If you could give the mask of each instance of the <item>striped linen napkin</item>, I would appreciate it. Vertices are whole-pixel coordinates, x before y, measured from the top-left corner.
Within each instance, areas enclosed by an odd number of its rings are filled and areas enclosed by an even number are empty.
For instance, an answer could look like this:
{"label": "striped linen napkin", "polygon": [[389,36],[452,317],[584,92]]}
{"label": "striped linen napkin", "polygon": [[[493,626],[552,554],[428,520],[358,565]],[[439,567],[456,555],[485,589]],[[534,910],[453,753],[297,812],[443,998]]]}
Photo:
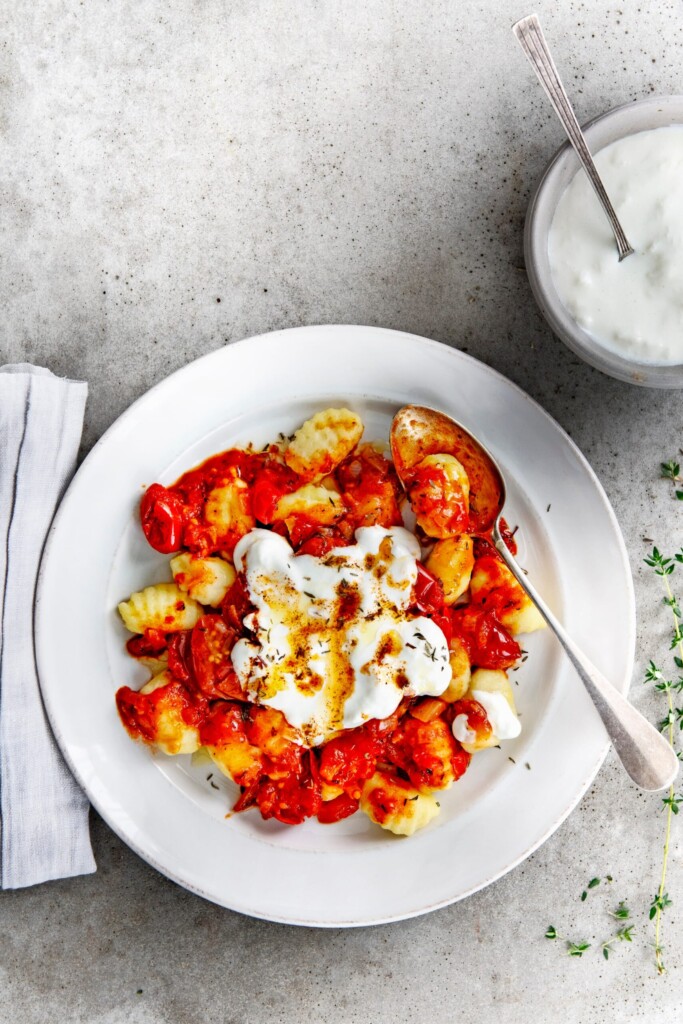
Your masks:
{"label": "striped linen napkin", "polygon": [[2,824],[0,878],[3,889],[20,888],[48,880],[93,872],[96,868],[89,839],[88,802],[69,771],[54,740],[41,700],[34,651],[33,616],[37,575],[45,539],[59,499],[75,468],[88,385],[58,378],[45,369],[21,364],[0,367],[0,815]]}

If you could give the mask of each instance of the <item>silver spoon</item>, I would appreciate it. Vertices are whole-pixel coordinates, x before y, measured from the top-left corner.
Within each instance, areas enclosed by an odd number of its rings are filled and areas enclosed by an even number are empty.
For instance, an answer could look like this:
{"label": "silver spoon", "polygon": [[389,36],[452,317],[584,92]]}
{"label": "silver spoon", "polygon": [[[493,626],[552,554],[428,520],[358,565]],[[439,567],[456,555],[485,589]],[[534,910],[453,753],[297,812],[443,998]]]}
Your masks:
{"label": "silver spoon", "polygon": [[678,773],[679,762],[669,743],[598,670],[573,641],[517,563],[502,537],[500,523],[506,496],[505,482],[501,470],[487,449],[464,427],[441,412],[420,406],[405,406],[394,418],[391,434],[392,455],[400,480],[409,483],[412,469],[428,454],[449,453],[455,455],[463,465],[470,479],[470,516],[473,533],[488,534],[490,530],[496,548],[522,588],[536,606],[561,644],[590,695],[621,761],[633,781],[644,790],[655,791],[669,787]]}
{"label": "silver spoon", "polygon": [[578,156],[611,225],[617,245],[620,262],[634,252],[627,239],[595,166],[582,131],[560,78],[541,28],[537,15],[533,14],[522,19],[513,25],[512,29],[534,70],[541,84],[563,125],[568,137]]}

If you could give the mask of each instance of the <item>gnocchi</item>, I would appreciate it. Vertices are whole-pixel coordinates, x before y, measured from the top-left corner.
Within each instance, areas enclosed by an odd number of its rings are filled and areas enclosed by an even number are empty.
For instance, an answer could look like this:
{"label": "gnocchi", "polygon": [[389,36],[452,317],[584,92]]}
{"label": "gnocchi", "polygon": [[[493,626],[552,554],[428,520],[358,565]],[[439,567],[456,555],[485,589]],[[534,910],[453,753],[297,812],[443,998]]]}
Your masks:
{"label": "gnocchi", "polygon": [[303,424],[297,431],[284,453],[285,463],[293,470],[307,480],[318,480],[330,474],[349,454],[359,442],[363,432],[363,425],[359,416],[345,408],[329,408],[321,412],[317,413]]}
{"label": "gnocchi", "polygon": [[427,568],[437,577],[443,588],[446,605],[452,605],[468,589],[474,564],[473,541],[470,536],[464,534],[459,536],[438,540],[434,546],[425,563]]}
{"label": "gnocchi", "polygon": [[344,514],[345,508],[341,495],[325,487],[312,484],[307,484],[292,493],[282,496],[276,506],[274,518],[274,522],[286,520],[296,515],[302,515],[313,519],[321,525],[328,525],[334,522]]}
{"label": "gnocchi", "polygon": [[233,548],[237,540],[255,527],[256,521],[251,511],[249,486],[242,478],[236,477],[210,491],[206,500],[204,515],[207,523],[214,528],[218,545]]}
{"label": "gnocchi", "polygon": [[213,607],[219,607],[236,578],[236,573],[232,564],[218,557],[200,558],[184,552],[171,559],[170,566],[175,582],[182,591],[201,604]]}
{"label": "gnocchi", "polygon": [[131,632],[141,634],[150,629],[162,631],[168,633],[192,628],[197,623],[203,612],[200,604],[183,592],[176,583],[160,583],[133,594],[128,600],[119,603],[118,610],[126,628]]}
{"label": "gnocchi", "polygon": [[419,792],[396,775],[384,770],[380,770],[364,783],[359,806],[369,818],[383,828],[397,835],[409,836],[419,829],[424,827],[439,814],[439,804],[433,795]]}
{"label": "gnocchi", "polygon": [[469,657],[462,643],[455,636],[450,642],[450,655],[451,679],[447,688],[441,696],[442,700],[451,703],[462,698],[468,690],[471,678],[471,669]]}
{"label": "gnocchi", "polygon": [[427,455],[414,469],[408,488],[408,496],[418,524],[428,536],[442,539],[461,534],[469,523],[469,479],[463,466],[455,456],[446,454]]}
{"label": "gnocchi", "polygon": [[198,727],[192,720],[192,715],[188,714],[191,704],[183,687],[167,670],[147,682],[138,693],[123,687],[117,694],[117,704],[119,712],[130,734],[135,738],[139,738],[169,755],[190,754],[196,752],[200,747]]}
{"label": "gnocchi", "polygon": [[545,621],[536,607],[520,586],[507,566],[495,555],[485,555],[475,562],[470,584],[473,603],[495,610],[499,620],[512,634],[529,633],[546,627]]}

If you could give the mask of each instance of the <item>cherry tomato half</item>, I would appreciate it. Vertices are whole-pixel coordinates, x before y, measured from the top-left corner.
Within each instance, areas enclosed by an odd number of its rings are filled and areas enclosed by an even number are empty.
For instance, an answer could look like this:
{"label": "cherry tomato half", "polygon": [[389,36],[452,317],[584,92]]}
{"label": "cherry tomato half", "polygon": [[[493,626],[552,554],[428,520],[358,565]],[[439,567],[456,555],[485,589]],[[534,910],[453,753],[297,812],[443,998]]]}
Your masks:
{"label": "cherry tomato half", "polygon": [[191,629],[175,632],[171,637],[168,646],[168,669],[174,677],[193,689],[197,688],[192,664],[191,651]]}
{"label": "cherry tomato half", "polygon": [[167,648],[167,640],[166,635],[162,630],[156,629],[146,629],[143,635],[130,638],[126,644],[127,651],[133,657],[154,657],[162,653]]}
{"label": "cherry tomato half", "polygon": [[242,699],[243,693],[231,662],[230,653],[237,637],[236,631],[226,624],[220,616],[215,614],[203,615],[192,630],[190,644],[192,669],[197,686],[201,693],[210,698],[232,697]]}
{"label": "cherry tomato half", "polygon": [[508,669],[521,657],[521,648],[499,621],[494,611],[482,610],[476,606],[467,606],[461,609],[456,607],[452,614],[453,634],[461,641],[467,652],[471,662],[476,667],[492,669]]}
{"label": "cherry tomato half", "polygon": [[184,517],[184,505],[179,496],[156,482],[150,486],[141,499],[140,510],[142,528],[149,545],[161,553],[171,553],[180,549]]}
{"label": "cherry tomato half", "polygon": [[444,606],[444,593],[440,581],[418,560],[417,565],[417,578],[415,583],[414,604],[421,613],[431,615],[440,613]]}
{"label": "cherry tomato half", "polygon": [[251,490],[252,510],[255,517],[260,523],[271,524],[275,515],[277,503],[282,496],[296,489],[297,477],[295,473],[286,466],[274,462],[258,472]]}
{"label": "cherry tomato half", "polygon": [[331,824],[339,821],[355,813],[359,805],[359,801],[344,793],[330,801],[323,802],[317,815],[319,821],[324,824]]}
{"label": "cherry tomato half", "polygon": [[228,591],[221,606],[221,613],[226,623],[240,634],[243,630],[243,618],[253,609],[244,578],[239,574]]}
{"label": "cherry tomato half", "polygon": [[311,773],[310,767],[305,764],[300,776],[291,775],[285,778],[276,780],[263,778],[256,788],[255,801],[264,819],[273,817],[286,824],[300,824],[305,818],[317,815],[321,807],[320,786]]}
{"label": "cherry tomato half", "polygon": [[371,777],[374,773],[380,746],[369,732],[361,728],[351,730],[330,740],[323,746],[320,757],[319,775],[327,783],[340,786],[353,792],[359,791],[361,782]]}

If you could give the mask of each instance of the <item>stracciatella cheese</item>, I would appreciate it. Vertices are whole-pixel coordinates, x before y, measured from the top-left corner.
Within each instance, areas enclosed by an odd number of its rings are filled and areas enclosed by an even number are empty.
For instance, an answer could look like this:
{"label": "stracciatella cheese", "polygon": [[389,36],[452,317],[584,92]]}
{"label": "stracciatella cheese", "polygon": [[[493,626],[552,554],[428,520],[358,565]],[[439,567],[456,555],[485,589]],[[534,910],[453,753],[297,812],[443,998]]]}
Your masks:
{"label": "stracciatella cheese", "polygon": [[[499,740],[515,738],[521,734],[521,724],[503,693],[478,690],[473,690],[470,696],[484,708],[494,736]],[[476,732],[470,728],[467,714],[460,714],[455,717],[452,726],[452,731],[455,738],[462,743],[475,743],[477,738]]]}
{"label": "stracciatella cheese", "polygon": [[420,551],[416,539],[406,529],[374,527],[357,529],[355,545],[337,548],[322,557],[295,555],[287,540],[269,530],[253,530],[239,541],[234,554],[236,569],[244,572],[249,596],[256,609],[244,622],[252,637],[240,639],[232,650],[232,662],[245,694],[254,702],[279,709],[308,745],[319,745],[339,729],[356,727],[371,719],[388,717],[405,696],[441,695],[451,680],[448,644],[442,631],[430,618],[410,613]]}
{"label": "stracciatella cheese", "polygon": [[598,151],[594,160],[625,232],[635,252],[620,263],[612,231],[583,169],[578,171],[559,200],[549,233],[548,252],[551,274],[559,297],[578,325],[606,347],[626,357],[659,364],[683,363],[683,131],[683,126],[669,126],[627,136]]}

